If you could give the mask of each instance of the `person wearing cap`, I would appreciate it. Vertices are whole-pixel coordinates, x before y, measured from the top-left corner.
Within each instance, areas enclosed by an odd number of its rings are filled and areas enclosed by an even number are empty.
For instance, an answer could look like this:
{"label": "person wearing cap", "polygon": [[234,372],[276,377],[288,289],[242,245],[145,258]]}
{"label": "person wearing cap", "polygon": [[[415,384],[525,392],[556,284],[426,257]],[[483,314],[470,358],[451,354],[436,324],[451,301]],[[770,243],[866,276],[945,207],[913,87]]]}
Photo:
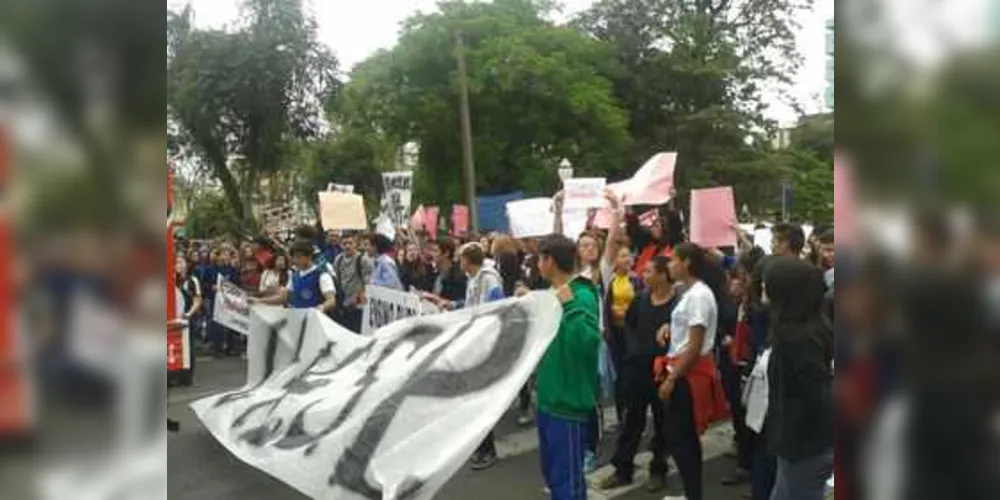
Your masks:
{"label": "person wearing cap", "polygon": [[403,291],[405,289],[399,274],[398,266],[391,254],[393,249],[393,239],[387,235],[382,231],[379,231],[371,237],[371,243],[376,255],[374,259],[374,270],[371,276],[371,284]]}

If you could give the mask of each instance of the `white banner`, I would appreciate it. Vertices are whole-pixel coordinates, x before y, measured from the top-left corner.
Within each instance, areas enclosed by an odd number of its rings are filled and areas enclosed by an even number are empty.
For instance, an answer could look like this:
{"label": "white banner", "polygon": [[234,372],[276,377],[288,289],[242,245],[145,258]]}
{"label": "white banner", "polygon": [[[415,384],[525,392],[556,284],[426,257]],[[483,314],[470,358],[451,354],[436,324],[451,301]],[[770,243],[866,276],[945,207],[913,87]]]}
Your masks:
{"label": "white banner", "polygon": [[422,300],[420,294],[399,291],[394,289],[367,284],[365,292],[367,301],[364,308],[362,323],[362,335],[370,335],[380,328],[393,322],[410,317],[441,312],[430,303]]}
{"label": "white banner", "polygon": [[244,335],[248,335],[250,330],[250,298],[249,294],[224,278],[219,276],[214,304],[213,321]]}
{"label": "white banner", "polygon": [[557,332],[561,314],[560,303],[551,292],[537,292],[520,299],[512,299],[452,313],[412,318],[389,325],[370,337],[354,335],[315,311],[254,307],[249,346],[248,383],[243,389],[202,399],[190,405],[207,429],[237,458],[281,480],[310,498],[333,500],[429,500],[465,462],[513,402]]}
{"label": "white banner", "polygon": [[540,237],[552,234],[554,227],[554,216],[551,198],[533,198],[508,202],[506,207],[511,235],[516,238]]}
{"label": "white banner", "polygon": [[572,178],[564,181],[564,207],[571,209],[603,208],[606,204],[604,193],[606,182],[605,178]]}
{"label": "white banner", "polygon": [[413,171],[406,172],[388,172],[382,174],[383,184],[382,212],[388,216],[396,227],[408,227],[411,211]]}

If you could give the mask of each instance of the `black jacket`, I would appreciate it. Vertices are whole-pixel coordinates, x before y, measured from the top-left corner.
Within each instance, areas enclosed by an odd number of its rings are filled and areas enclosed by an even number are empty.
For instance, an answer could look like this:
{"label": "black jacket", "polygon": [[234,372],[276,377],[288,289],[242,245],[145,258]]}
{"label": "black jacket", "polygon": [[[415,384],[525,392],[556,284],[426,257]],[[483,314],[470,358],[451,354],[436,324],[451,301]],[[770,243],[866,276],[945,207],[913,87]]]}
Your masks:
{"label": "black jacket", "polygon": [[832,450],[834,439],[833,423],[834,409],[832,390],[833,376],[833,340],[832,325],[822,315],[824,292],[824,283],[821,271],[806,262],[790,257],[775,258],[764,277],[765,287],[770,303],[767,307],[773,311],[772,350],[768,371],[769,387],[769,404],[766,425],[767,440],[771,453],[791,461],[810,458]]}

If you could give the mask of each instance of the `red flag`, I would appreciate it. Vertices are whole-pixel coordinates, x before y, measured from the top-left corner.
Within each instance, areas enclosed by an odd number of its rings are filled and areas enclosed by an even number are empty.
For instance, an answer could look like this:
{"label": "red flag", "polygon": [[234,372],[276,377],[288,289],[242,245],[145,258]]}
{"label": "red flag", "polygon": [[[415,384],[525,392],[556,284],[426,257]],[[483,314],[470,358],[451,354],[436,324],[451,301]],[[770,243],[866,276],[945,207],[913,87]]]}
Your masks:
{"label": "red flag", "polygon": [[437,236],[439,218],[439,208],[436,206],[429,206],[425,208],[424,219],[424,225],[431,239],[435,239]]}
{"label": "red flag", "polygon": [[464,205],[453,205],[452,218],[452,236],[460,236],[468,233],[469,218],[468,207]]}

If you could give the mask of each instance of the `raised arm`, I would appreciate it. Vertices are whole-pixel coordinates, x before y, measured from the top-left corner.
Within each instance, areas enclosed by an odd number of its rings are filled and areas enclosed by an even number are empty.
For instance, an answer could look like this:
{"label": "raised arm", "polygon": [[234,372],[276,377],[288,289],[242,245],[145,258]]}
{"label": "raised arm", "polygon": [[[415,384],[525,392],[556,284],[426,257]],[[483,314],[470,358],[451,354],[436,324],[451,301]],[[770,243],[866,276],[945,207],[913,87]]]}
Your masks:
{"label": "raised arm", "polygon": [[611,220],[603,257],[604,262],[608,265],[613,265],[615,259],[618,253],[620,245],[619,243],[623,213],[621,202],[618,196],[611,189],[606,189],[604,193],[609,204],[609,208],[611,212]]}

